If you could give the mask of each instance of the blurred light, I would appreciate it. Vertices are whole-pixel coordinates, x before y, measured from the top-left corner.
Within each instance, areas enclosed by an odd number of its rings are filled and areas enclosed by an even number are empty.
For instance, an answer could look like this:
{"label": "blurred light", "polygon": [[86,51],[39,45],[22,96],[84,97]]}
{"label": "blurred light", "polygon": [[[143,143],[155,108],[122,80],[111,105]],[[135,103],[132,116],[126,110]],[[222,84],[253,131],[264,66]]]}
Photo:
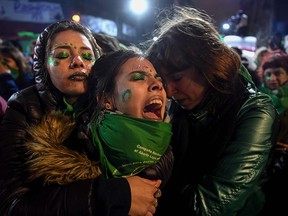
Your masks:
{"label": "blurred light", "polygon": [[130,9],[131,9],[133,13],[138,14],[142,14],[148,9],[148,5],[147,0],[131,0],[130,3]]}
{"label": "blurred light", "polygon": [[72,20],[76,22],[80,22],[80,15],[79,14],[75,14],[72,16]]}
{"label": "blurred light", "polygon": [[153,37],[153,41],[159,40],[158,39],[158,37]]}
{"label": "blurred light", "polygon": [[230,29],[230,25],[228,23],[224,23],[222,26],[223,29],[226,30]]}

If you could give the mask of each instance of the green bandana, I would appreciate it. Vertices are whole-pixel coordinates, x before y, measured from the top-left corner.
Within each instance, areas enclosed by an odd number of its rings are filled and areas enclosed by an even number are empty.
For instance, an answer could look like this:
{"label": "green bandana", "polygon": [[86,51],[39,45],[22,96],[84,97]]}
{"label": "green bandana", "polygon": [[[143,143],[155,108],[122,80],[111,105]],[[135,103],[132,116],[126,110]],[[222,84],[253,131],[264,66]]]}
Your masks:
{"label": "green bandana", "polygon": [[106,177],[122,177],[135,175],[147,167],[158,162],[161,156],[166,150],[170,143],[170,139],[172,134],[171,130],[172,128],[170,123],[153,121],[129,116],[121,114],[109,114],[105,113],[90,123],[89,128],[92,135],[93,143],[100,153],[100,160],[103,171],[106,175]]}
{"label": "green bandana", "polygon": [[72,105],[67,102],[65,97],[63,97],[63,102],[65,103],[66,107],[63,111],[64,115],[67,115],[72,116],[73,119],[75,119],[75,114],[76,116],[75,111],[73,105]]}

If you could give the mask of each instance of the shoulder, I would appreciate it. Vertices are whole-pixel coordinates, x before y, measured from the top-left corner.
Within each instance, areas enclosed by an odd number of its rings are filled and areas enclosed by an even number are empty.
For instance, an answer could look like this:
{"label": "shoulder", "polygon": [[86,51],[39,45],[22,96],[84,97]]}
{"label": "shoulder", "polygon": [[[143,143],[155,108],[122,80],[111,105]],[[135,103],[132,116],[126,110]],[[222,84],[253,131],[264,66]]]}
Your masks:
{"label": "shoulder", "polygon": [[42,115],[43,111],[43,109],[38,92],[35,85],[29,87],[15,93],[11,96],[7,103],[8,104],[8,108],[10,111],[13,110],[13,112],[16,112],[22,115],[24,115],[28,118],[36,119],[40,119]]}
{"label": "shoulder", "polygon": [[239,111],[238,116],[242,117],[244,116],[248,116],[256,118],[261,117],[258,119],[266,120],[270,120],[271,122],[275,121],[278,117],[278,114],[272,99],[270,96],[257,90],[258,89],[254,89],[250,88],[248,92],[248,97],[244,100],[242,105]]}
{"label": "shoulder", "polygon": [[12,105],[16,103],[18,104],[22,104],[24,105],[28,103],[35,103],[36,101],[40,101],[40,99],[37,90],[35,85],[31,86],[15,93],[14,93],[8,101],[8,105]]}

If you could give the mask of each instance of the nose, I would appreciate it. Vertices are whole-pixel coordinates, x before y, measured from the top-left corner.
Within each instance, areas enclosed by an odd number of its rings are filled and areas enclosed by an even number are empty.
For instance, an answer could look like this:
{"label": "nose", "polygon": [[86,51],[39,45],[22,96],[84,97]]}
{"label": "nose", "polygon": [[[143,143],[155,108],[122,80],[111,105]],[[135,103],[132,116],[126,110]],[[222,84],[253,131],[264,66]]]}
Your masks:
{"label": "nose", "polygon": [[163,89],[163,83],[160,81],[156,79],[154,79],[154,80],[150,86],[149,89],[151,91],[162,91]]}
{"label": "nose", "polygon": [[80,55],[75,55],[72,60],[71,65],[72,68],[80,67],[84,67],[84,63]]}
{"label": "nose", "polygon": [[273,72],[270,77],[270,80],[277,80],[277,77]]}

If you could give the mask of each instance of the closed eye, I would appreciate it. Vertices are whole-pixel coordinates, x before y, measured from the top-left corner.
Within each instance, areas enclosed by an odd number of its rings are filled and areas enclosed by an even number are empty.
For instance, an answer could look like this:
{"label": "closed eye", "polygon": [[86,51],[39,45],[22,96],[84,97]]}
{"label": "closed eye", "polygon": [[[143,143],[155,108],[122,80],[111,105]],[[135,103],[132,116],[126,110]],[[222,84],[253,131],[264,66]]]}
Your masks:
{"label": "closed eye", "polygon": [[90,61],[93,60],[93,57],[91,53],[87,52],[86,53],[82,53],[81,57],[82,55],[82,59],[83,58]]}
{"label": "closed eye", "polygon": [[146,80],[146,76],[144,72],[134,72],[131,76],[130,80],[133,81],[142,80]]}
{"label": "closed eye", "polygon": [[61,59],[68,58],[70,56],[68,52],[61,52],[57,54],[56,57],[56,58]]}

